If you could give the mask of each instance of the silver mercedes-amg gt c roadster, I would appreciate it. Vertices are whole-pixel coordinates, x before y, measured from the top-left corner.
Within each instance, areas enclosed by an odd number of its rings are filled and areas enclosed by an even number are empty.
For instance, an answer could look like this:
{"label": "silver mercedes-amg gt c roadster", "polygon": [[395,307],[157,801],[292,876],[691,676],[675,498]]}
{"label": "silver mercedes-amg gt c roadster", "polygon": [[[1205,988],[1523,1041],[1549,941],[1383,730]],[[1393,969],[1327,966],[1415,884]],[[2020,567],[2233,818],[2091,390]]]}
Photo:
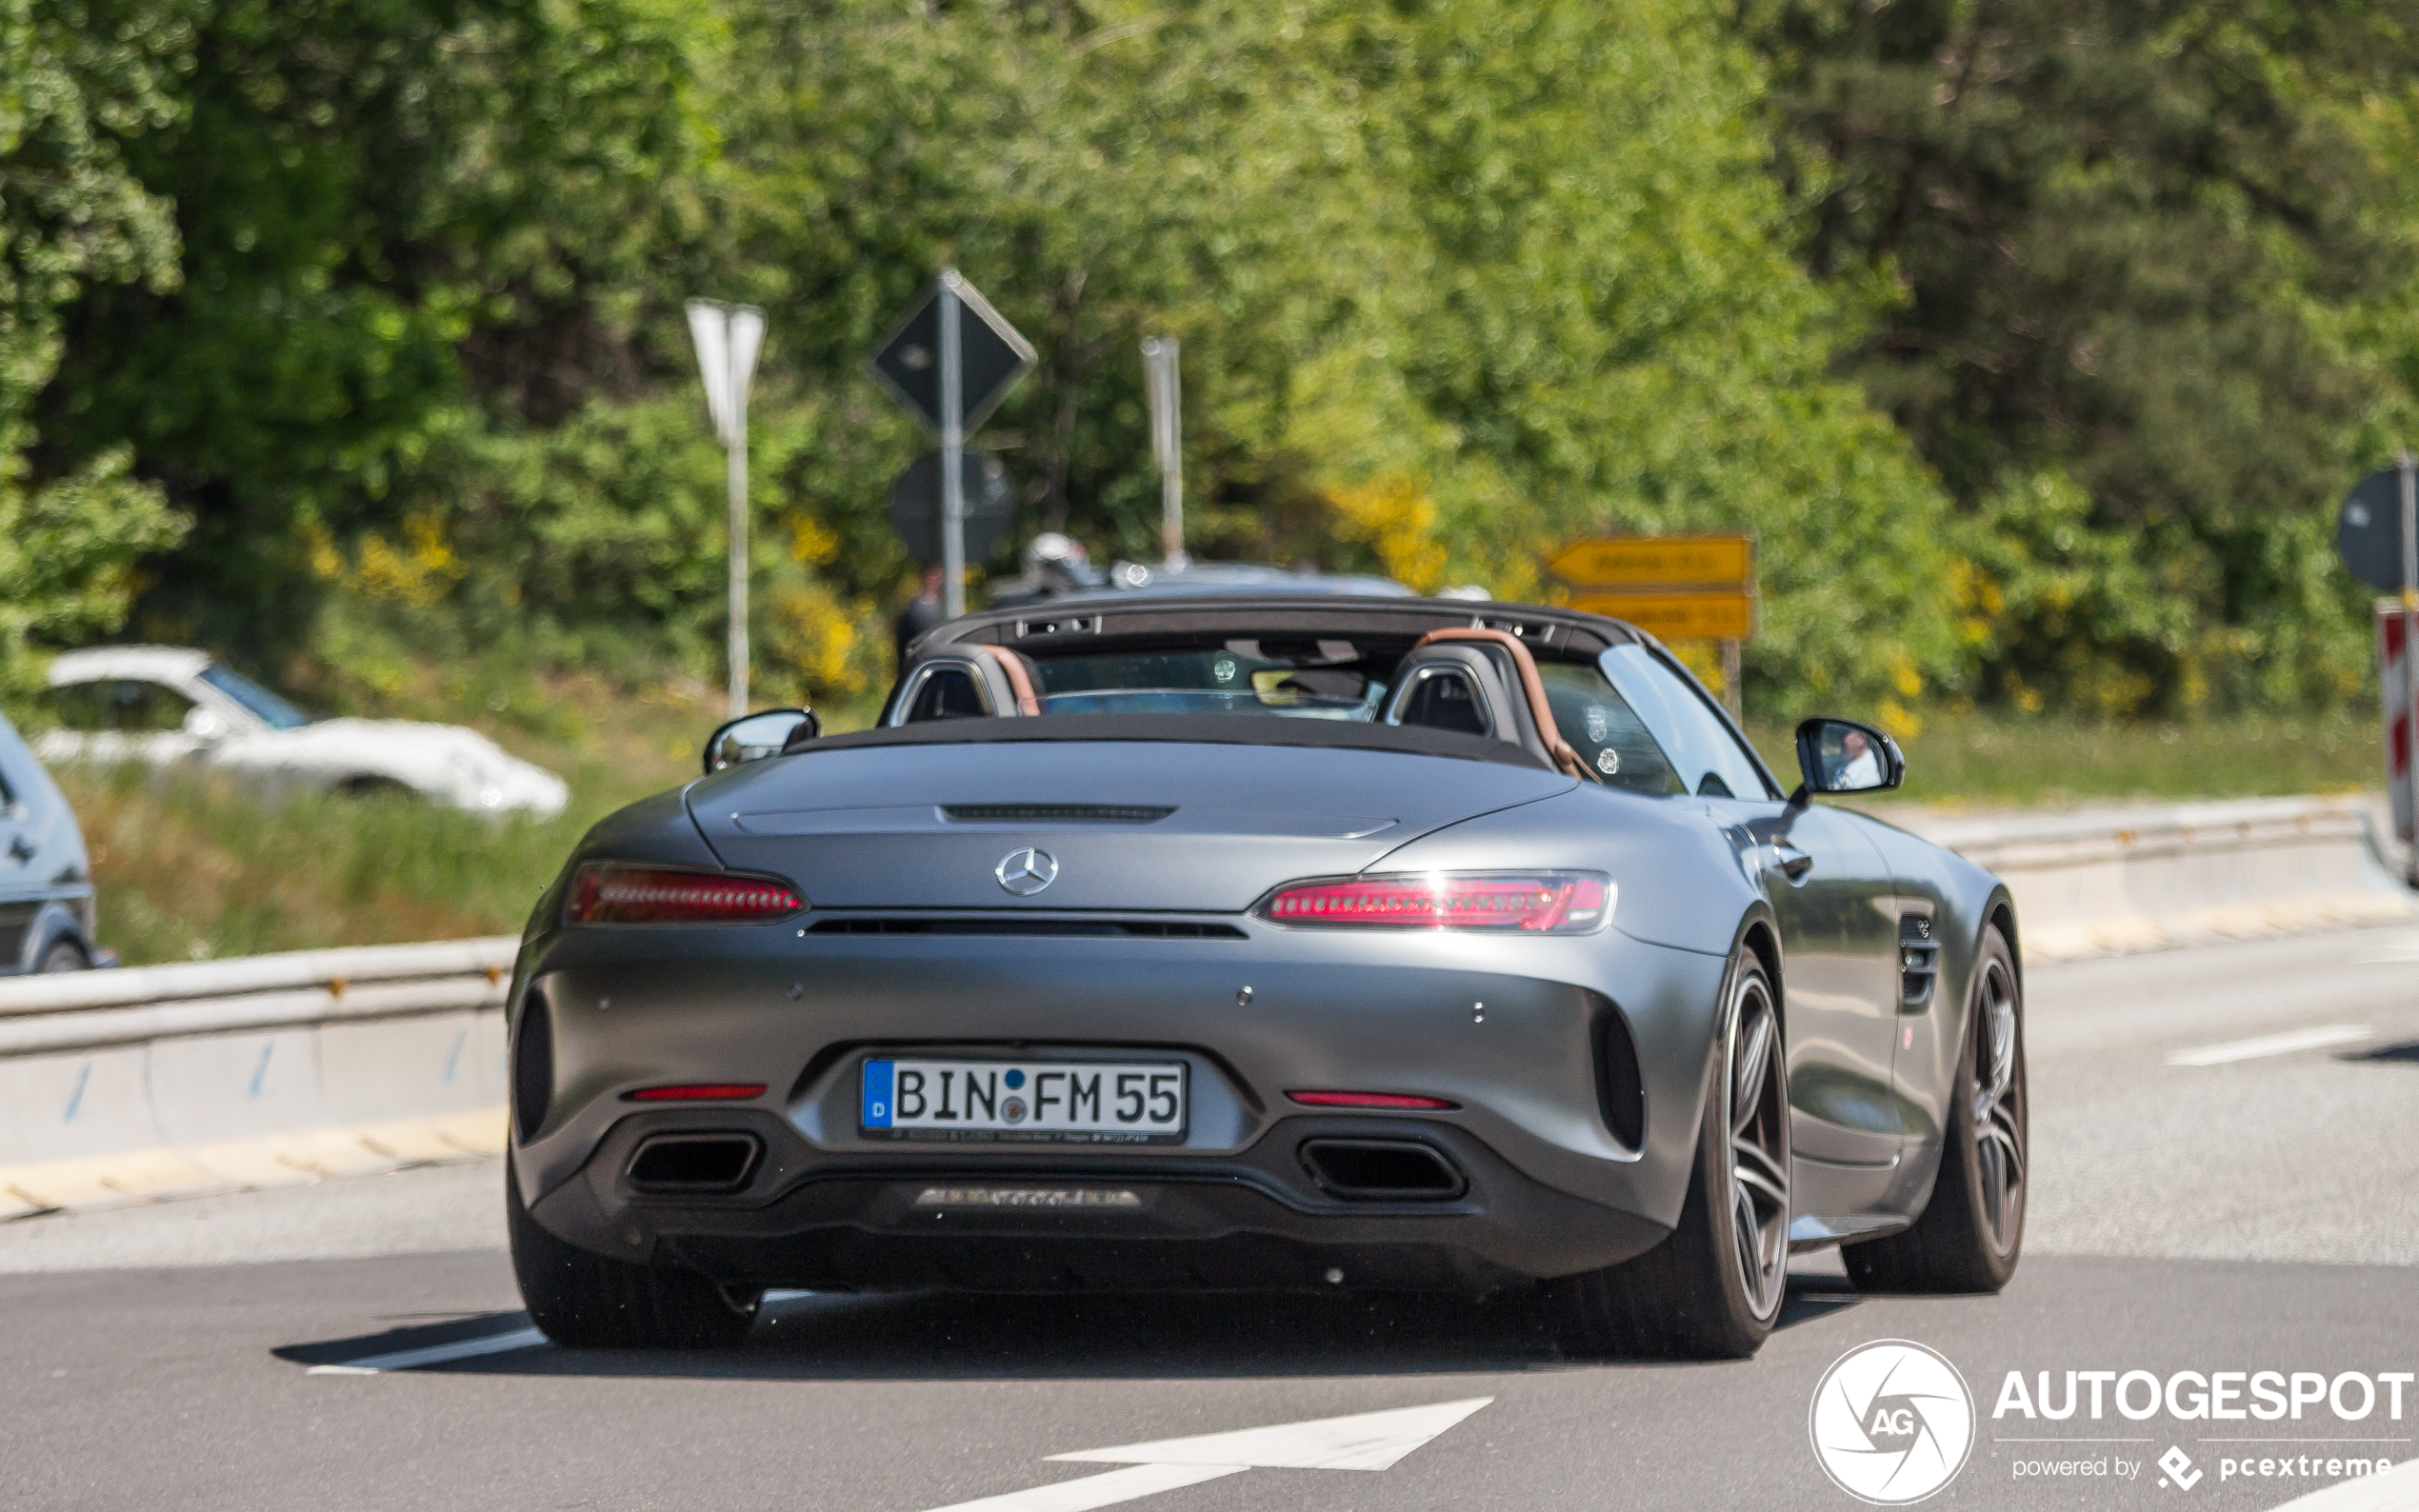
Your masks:
{"label": "silver mercedes-amg gt c roadster", "polygon": [[510,1215],[514,1265],[533,1321],[568,1345],[700,1346],[738,1341],[765,1289],[1540,1289],[1568,1351],[1745,1357],[1773,1327],[1791,1253],[1838,1244],[1857,1283],[1887,1290],[1996,1290],[2015,1269],[2027,1196],[2027,1098],[2017,928],[2007,888],[1958,856],[1821,799],[1897,785],[1904,763],[1886,734],[1845,720],[1809,720],[1796,735],[1803,784],[1787,793],[1708,692],[1651,637],[1617,622],[1552,608],[1401,598],[1123,595],[970,614],[923,637],[874,729],[826,736],[802,709],[753,715],[715,732],[701,781],[625,808],[589,832],[534,911],[512,981]]}

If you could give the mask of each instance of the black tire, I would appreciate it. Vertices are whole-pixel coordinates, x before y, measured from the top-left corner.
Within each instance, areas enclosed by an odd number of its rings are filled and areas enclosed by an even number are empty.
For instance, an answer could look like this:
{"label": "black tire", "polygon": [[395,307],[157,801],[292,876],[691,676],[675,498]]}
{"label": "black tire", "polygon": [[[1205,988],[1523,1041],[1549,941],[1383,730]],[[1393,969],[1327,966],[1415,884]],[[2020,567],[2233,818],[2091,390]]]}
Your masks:
{"label": "black tire", "polygon": [[[1548,1283],[1545,1291],[1566,1354],[1739,1360],[1755,1354],[1774,1326],[1786,1290],[1789,1154],[1784,1027],[1769,976],[1759,957],[1744,948],[1726,985],[1720,1032],[1710,1063],[1698,1146],[1684,1207],[1675,1230],[1652,1250],[1625,1263]],[[1742,1048],[1757,1063],[1741,1066]]]}
{"label": "black tire", "polygon": [[553,1342],[568,1348],[696,1349],[730,1347],[741,1343],[750,1331],[760,1293],[734,1293],[698,1273],[679,1268],[642,1265],[597,1256],[560,1240],[536,1224],[526,1209],[509,1157],[506,1177],[510,1248],[519,1289],[531,1321]]}
{"label": "black tire", "polygon": [[1977,959],[1938,1173],[1927,1207],[1910,1227],[1891,1236],[1842,1247],[1847,1273],[1859,1288],[1889,1293],[1996,1293],[2012,1278],[2020,1256],[2029,1170],[2029,1110],[2020,985],[2011,952],[1999,929],[1985,929]]}
{"label": "black tire", "polygon": [[81,946],[69,939],[55,942],[46,949],[35,970],[43,974],[82,970],[90,967],[90,959]]}

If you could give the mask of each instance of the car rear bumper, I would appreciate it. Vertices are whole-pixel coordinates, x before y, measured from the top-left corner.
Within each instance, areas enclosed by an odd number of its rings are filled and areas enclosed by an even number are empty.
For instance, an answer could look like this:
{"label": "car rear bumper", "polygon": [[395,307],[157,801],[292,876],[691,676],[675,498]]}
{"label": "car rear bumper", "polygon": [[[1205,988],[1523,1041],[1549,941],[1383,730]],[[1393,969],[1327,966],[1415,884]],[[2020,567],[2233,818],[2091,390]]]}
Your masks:
{"label": "car rear bumper", "polygon": [[[1291,1289],[1488,1290],[1524,1280],[1598,1267],[1645,1252],[1669,1232],[1665,1225],[1553,1188],[1528,1176],[1467,1130],[1411,1119],[1309,1116],[1278,1119],[1249,1150],[1207,1162],[1139,1153],[1052,1157],[1046,1151],[979,1161],[935,1146],[871,1164],[817,1153],[778,1115],[688,1109],[635,1114],[619,1122],[574,1178],[547,1194],[532,1214],[543,1226],[583,1248],[636,1263],[682,1264],[730,1283],[850,1290],[942,1289],[1008,1292]],[[703,1138],[753,1141],[746,1177],[730,1192],[650,1192],[632,1174],[648,1147]],[[1319,1158],[1335,1149],[1381,1151],[1435,1162],[1436,1190],[1414,1196],[1340,1194],[1321,1182]]]}
{"label": "car rear bumper", "polygon": [[[582,1248],[634,1261],[685,1264],[731,1281],[820,1287],[949,1286],[986,1289],[1327,1286],[1334,1269],[1352,1286],[1487,1287],[1611,1264],[1648,1249],[1677,1221],[1690,1169],[1725,960],[1621,937],[1529,938],[1290,931],[1224,916],[1221,938],[997,938],[975,935],[833,935],[768,928],[565,930],[531,940],[514,1002],[515,1167],[523,1200],[542,1226]],[[1190,1088],[1185,1143],[1165,1146],[893,1143],[859,1130],[861,1069],[868,1060],[908,1051],[937,1058],[1185,1061]],[[630,1166],[649,1138],[721,1130],[753,1143],[744,1182],[722,1192],[642,1190]],[[1305,1163],[1314,1139],[1424,1149],[1447,1174],[1442,1187],[1391,1197],[1336,1190]],[[1131,1193],[1115,1206],[1015,1206],[920,1199],[956,1186]],[[1289,1091],[1341,1089],[1437,1097],[1448,1108],[1388,1114],[1297,1106]],[[637,1088],[681,1083],[762,1084],[761,1097],[715,1105],[632,1103]],[[1640,1115],[1625,1122],[1609,1097],[1604,1046],[1626,1035]]]}

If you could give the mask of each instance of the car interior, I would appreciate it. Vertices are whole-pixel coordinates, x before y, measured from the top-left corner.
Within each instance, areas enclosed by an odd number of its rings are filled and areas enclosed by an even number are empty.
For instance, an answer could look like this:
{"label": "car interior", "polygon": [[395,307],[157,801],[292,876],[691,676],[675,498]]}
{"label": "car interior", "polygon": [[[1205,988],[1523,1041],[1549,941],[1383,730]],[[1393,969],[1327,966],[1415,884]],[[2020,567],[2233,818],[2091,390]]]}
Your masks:
{"label": "car interior", "polygon": [[916,657],[906,670],[882,724],[898,727],[936,721],[1079,714],[1237,715],[1357,722],[1433,729],[1507,742],[1574,777],[1656,796],[1686,791],[1668,756],[1587,649],[1539,652],[1521,636],[1498,627],[1453,627],[1418,633],[1242,637],[1200,632],[1093,638],[1047,654],[980,643],[944,643]]}

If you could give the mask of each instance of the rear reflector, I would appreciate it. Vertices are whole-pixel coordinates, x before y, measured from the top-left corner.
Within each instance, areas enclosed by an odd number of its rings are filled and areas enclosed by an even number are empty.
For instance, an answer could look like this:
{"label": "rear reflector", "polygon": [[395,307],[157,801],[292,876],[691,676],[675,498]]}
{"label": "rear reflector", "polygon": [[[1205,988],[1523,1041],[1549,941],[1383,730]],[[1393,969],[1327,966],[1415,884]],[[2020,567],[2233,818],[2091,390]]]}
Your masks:
{"label": "rear reflector", "polygon": [[1514,931],[1536,933],[1585,933],[1599,927],[1610,915],[1616,895],[1612,883],[1600,872],[1555,871],[1517,873],[1417,873],[1313,880],[1289,884],[1277,889],[1258,910],[1263,917],[1279,925]]}
{"label": "rear reflector", "polygon": [[687,1084],[647,1087],[625,1094],[626,1100],[643,1102],[676,1102],[750,1100],[762,1096],[768,1088],[762,1084]]}
{"label": "rear reflector", "polygon": [[571,924],[726,924],[764,922],[794,914],[806,905],[794,889],[779,880],[711,871],[597,863],[584,864],[574,876],[565,918]]}
{"label": "rear reflector", "polygon": [[1314,1106],[1397,1110],[1455,1110],[1460,1104],[1444,1099],[1404,1094],[1329,1090],[1296,1090],[1286,1093],[1290,1100],[1300,1104]]}

